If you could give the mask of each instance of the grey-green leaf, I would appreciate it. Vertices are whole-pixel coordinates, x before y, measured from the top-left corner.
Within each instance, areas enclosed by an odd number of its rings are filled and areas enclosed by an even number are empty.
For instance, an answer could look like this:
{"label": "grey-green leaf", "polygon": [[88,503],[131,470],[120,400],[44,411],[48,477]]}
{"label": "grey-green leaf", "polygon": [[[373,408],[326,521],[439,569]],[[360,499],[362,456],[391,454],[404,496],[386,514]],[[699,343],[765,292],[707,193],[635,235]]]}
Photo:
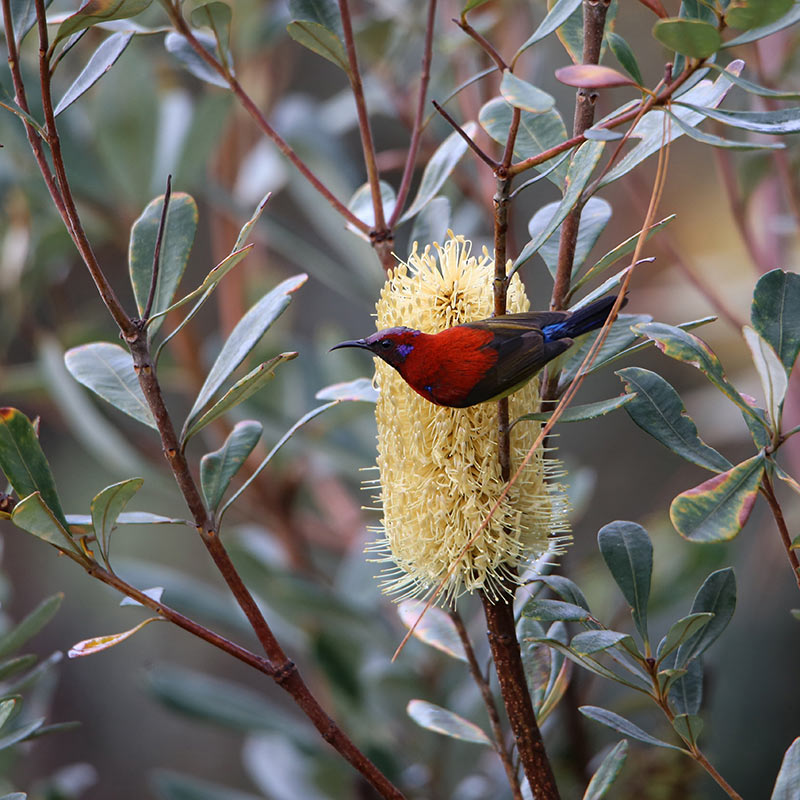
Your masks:
{"label": "grey-green leaf", "polygon": [[614,31],[606,31],[605,38],[612,52],[620,64],[636,82],[640,86],[644,86],[644,80],[634,53],[625,39]]}
{"label": "grey-green leaf", "polygon": [[571,580],[562,575],[538,575],[533,580],[538,583],[542,583],[556,593],[562,600],[582,608],[589,612],[590,610],[588,602],[579,586]]}
{"label": "grey-green leaf", "polygon": [[[151,315],[159,313],[169,307],[185,270],[195,237],[198,221],[198,211],[196,203],[190,195],[180,192],[174,192],[170,199],[161,247],[157,284]],[[164,201],[163,195],[150,202],[132,227],[129,248],[129,272],[139,314],[144,313],[150,289],[153,267],[153,260]],[[154,320],[150,327],[151,337],[156,331],[163,320]]]}
{"label": "grey-green leaf", "polygon": [[543,20],[534,32],[522,45],[514,56],[515,61],[524,51],[559,28],[578,8],[581,4],[582,0],[557,0],[550,9]]}
{"label": "grey-green leaf", "polygon": [[642,368],[630,367],[615,372],[624,382],[627,391],[635,393],[635,399],[626,405],[626,411],[636,424],[662,444],[686,460],[715,472],[724,472],[733,466],[727,459],[700,439],[695,423],[688,415],[680,397],[673,387],[658,374]]}
{"label": "grey-green leaf", "polygon": [[120,410],[153,429],[157,429],[156,423],[144,397],[134,370],[130,353],[118,345],[105,342],[95,342],[70,349],[64,356],[65,365],[75,379]]}
{"label": "grey-green leaf", "polygon": [[444,242],[448,230],[451,226],[451,207],[450,202],[445,196],[436,196],[415,216],[409,240],[409,248],[416,242],[423,248],[428,244],[435,242]]}
{"label": "grey-green leaf", "polygon": [[656,22],[653,29],[653,34],[655,38],[671,50],[693,58],[706,58],[712,55],[720,49],[722,41],[716,26],[708,22],[692,19],[662,19]]}
{"label": "grey-green leaf", "polygon": [[770,800],[793,800],[800,795],[800,736],[792,742],[785,754],[771,795]]}
{"label": "grey-green leaf", "polygon": [[583,796],[583,800],[601,800],[607,793],[623,768],[628,753],[628,741],[624,739],[615,745],[605,757],[591,779]]}
{"label": "grey-green leaf", "polygon": [[187,418],[184,428],[186,430],[224,382],[244,359],[272,324],[288,306],[291,300],[291,295],[305,283],[307,275],[301,274],[289,278],[267,293],[240,319],[223,346],[204,383]]}
{"label": "grey-green leaf", "polygon": [[216,0],[195,8],[191,13],[190,19],[193,26],[210,28],[216,41],[219,55],[224,59],[228,58],[230,31],[232,12],[230,7],[226,3]]}
{"label": "grey-green leaf", "polygon": [[686,123],[677,115],[671,112],[667,112],[672,122],[691,138],[699,142],[710,146],[736,150],[771,150],[784,149],[786,145],[782,143],[749,141],[745,140],[733,140],[710,134]]}
{"label": "grey-green leaf", "polygon": [[[36,22],[36,5],[34,0],[15,0],[11,4],[11,21],[15,39],[18,47],[24,37],[31,29]],[[51,4],[53,0],[45,0],[44,6],[46,10]]]}
{"label": "grey-green leaf", "polygon": [[581,622],[589,620],[592,616],[586,609],[571,603],[555,600],[534,598],[527,601],[522,612],[524,616],[541,621],[572,621]]}
{"label": "grey-green leaf", "polygon": [[724,111],[714,108],[703,107],[689,103],[682,99],[677,102],[697,113],[729,126],[750,131],[775,135],[782,135],[800,132],[800,108],[796,107],[787,108],[771,111]]}
{"label": "grey-green leaf", "polygon": [[652,736],[628,720],[608,710],[593,706],[582,706],[578,709],[585,716],[639,741],[656,746],[684,752],[682,748],[667,743]]}
{"label": "grey-green leaf", "polygon": [[[167,34],[164,41],[165,48],[186,70],[199,79],[207,83],[223,88],[230,88],[227,79],[198,55],[192,46],[182,34],[173,31]],[[193,31],[194,37],[207,52],[215,58],[216,40],[214,36],[203,31]]]}
{"label": "grey-green leaf", "polygon": [[699,712],[702,702],[703,678],[703,669],[701,659],[697,658],[686,662],[686,674],[677,678],[669,690],[669,698],[672,708],[678,713],[695,714]]}
{"label": "grey-green leaf", "polygon": [[573,637],[570,643],[570,648],[580,655],[588,655],[603,651],[615,647],[620,644],[625,640],[631,638],[629,634],[607,630],[591,630],[580,632]]}
{"label": "grey-green leaf", "polygon": [[7,656],[19,650],[26,642],[40,631],[52,618],[58,610],[64,598],[64,593],[57,593],[40,602],[38,606],[11,629],[0,636],[0,658]]}
{"label": "grey-green leaf", "polygon": [[[435,197],[466,151],[468,146],[464,140],[458,133],[454,132],[448,136],[436,150],[426,165],[415,199],[399,220],[400,224],[410,219],[420,211]],[[474,137],[478,126],[473,122],[469,122],[462,127],[469,137]]]}
{"label": "grey-green leaf", "polygon": [[751,352],[754,364],[760,380],[765,399],[765,405],[770,417],[773,429],[779,431],[783,404],[788,387],[788,379],[786,370],[771,345],[749,326],[744,326],[743,331],[745,340]]}
{"label": "grey-green leaf", "polygon": [[133,17],[145,10],[153,0],[86,0],[75,13],[69,16],[60,24],[53,40],[54,44],[72,34],[102,22]]}
{"label": "grey-green leaf", "polygon": [[15,525],[60,549],[64,549],[67,546],[76,548],[68,531],[50,508],[44,502],[39,492],[35,492],[18,502],[11,514],[11,520]]}
{"label": "grey-green leaf", "polygon": [[510,70],[506,69],[503,73],[500,89],[501,94],[507,102],[513,106],[532,113],[541,113],[551,110],[555,104],[555,99],[549,94],[513,74]]}
{"label": "grey-green leaf", "polygon": [[659,646],[657,655],[660,662],[690,637],[699,633],[706,627],[713,618],[713,613],[707,612],[696,612],[688,615],[673,623]]}
{"label": "grey-green leaf", "polygon": [[645,642],[649,641],[647,627],[647,611],[651,582],[653,551],[651,542],[646,530],[641,526],[631,521],[615,521],[601,528],[598,534],[598,544],[604,560],[614,579],[631,608],[635,625]]}
{"label": "grey-green leaf", "polygon": [[447,736],[469,742],[490,746],[491,742],[489,738],[477,725],[450,711],[427,701],[415,699],[409,702],[407,706],[407,713],[416,723],[422,727]]}
{"label": "grey-green leaf", "polygon": [[688,743],[695,744],[703,728],[703,721],[698,715],[680,714],[675,717],[672,722],[674,730]]}
{"label": "grey-green leaf", "polygon": [[445,611],[434,606],[426,610],[424,601],[409,599],[401,602],[398,606],[398,614],[404,625],[409,629],[414,628],[414,636],[426,644],[464,662],[468,661],[463,644],[453,621]]}
{"label": "grey-green leaf", "polygon": [[260,438],[263,428],[260,422],[252,420],[245,420],[236,424],[220,449],[209,453],[202,457],[200,465],[200,475],[202,491],[208,507],[212,512],[216,511],[230,482],[254,448]]}
{"label": "grey-green leaf", "polygon": [[762,276],[757,283],[754,291],[751,312],[751,321],[754,328],[773,348],[781,360],[788,373],[791,371],[800,351],[800,316],[795,312],[800,306],[800,277],[797,273],[776,269]]}
{"label": "grey-green leaf", "polygon": [[106,73],[110,70],[122,54],[134,36],[133,32],[118,32],[111,35],[102,42],[92,55],[79,75],[66,91],[57,104],[54,113],[57,116],[87,91]]}
{"label": "grey-green leaf", "polygon": [[141,478],[133,478],[108,486],[95,496],[91,503],[91,514],[95,535],[102,554],[108,564],[109,557],[110,537],[120,515],[129,501],[141,487],[145,481]]}
{"label": "grey-green leaf", "polygon": [[292,20],[287,27],[287,31],[294,40],[340,67],[349,74],[349,64],[343,42],[344,38],[341,18],[337,3],[332,0],[291,0],[289,7]]}
{"label": "grey-green leaf", "polygon": [[[636,394],[625,394],[618,397],[592,403],[580,405],[569,405],[557,420],[564,423],[589,420],[603,416],[628,404],[635,399]],[[533,420],[546,421],[551,417],[553,412],[537,412],[524,415],[518,418],[514,423],[525,420]]]}

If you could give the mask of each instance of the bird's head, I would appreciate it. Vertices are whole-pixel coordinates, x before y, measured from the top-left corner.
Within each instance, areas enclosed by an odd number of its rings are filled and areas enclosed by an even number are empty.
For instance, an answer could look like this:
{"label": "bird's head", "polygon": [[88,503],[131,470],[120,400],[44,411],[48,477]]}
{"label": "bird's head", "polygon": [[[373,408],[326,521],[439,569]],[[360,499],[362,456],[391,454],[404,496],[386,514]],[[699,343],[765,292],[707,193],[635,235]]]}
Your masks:
{"label": "bird's head", "polygon": [[405,327],[395,327],[382,330],[362,339],[345,341],[334,346],[331,350],[348,347],[355,347],[368,350],[395,368],[400,368],[408,356],[414,349],[421,335],[420,331]]}

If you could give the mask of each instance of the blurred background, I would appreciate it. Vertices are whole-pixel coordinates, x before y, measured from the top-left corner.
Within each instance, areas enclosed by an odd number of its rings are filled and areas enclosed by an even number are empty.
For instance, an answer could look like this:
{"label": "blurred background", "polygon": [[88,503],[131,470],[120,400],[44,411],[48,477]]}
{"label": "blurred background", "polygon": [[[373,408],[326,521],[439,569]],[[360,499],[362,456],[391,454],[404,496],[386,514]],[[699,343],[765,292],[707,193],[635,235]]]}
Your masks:
{"label": "blurred background", "polygon": [[[127,249],[131,225],[172,174],[174,189],[192,194],[201,209],[198,233],[182,286],[190,290],[228,253],[239,230],[267,190],[274,193],[256,230],[257,247],[164,353],[159,372],[177,419],[185,415],[225,337],[252,302],[285,277],[306,271],[311,277],[250,357],[251,365],[286,349],[300,352],[240,413],[265,424],[257,461],[302,414],[316,406],[315,393],[330,383],[372,375],[371,363],[358,352],[327,353],[334,342],[368,334],[383,273],[368,243],[353,234],[256,128],[228,93],[185,72],[164,46],[164,13],[155,5],[135,20],[154,32],[135,36],[114,69],[59,118],[68,171],[90,239],[107,274],[128,308]],[[373,408],[365,402],[334,407],[296,435],[227,518],[223,537],[278,635],[325,706],[391,777],[417,798],[502,798],[503,772],[490,750],[425,732],[406,717],[405,704],[418,696],[484,723],[480,699],[461,664],[413,640],[396,663],[388,661],[404,632],[393,604],[381,595],[363,551],[377,517],[359,483],[375,460]],[[370,796],[274,684],[169,625],[154,625],[105,653],[55,664],[30,701],[53,721],[78,720],[81,727],[18,748],[7,784],[38,797],[134,800],[175,796],[195,779],[227,787],[220,798],[342,798]],[[649,530],[655,547],[652,625],[660,637],[673,620],[688,613],[694,593],[711,570],[733,565],[739,590],[738,609],[725,635],[707,655],[704,752],[745,798],[767,797],[785,749],[799,732],[798,657],[797,591],[772,519],[760,502],[741,536],[726,545],[691,545],[675,533],[667,515],[671,498],[707,477],[641,432],[623,411],[599,419],[557,428],[559,455],[570,469],[574,543],[562,560],[563,570],[583,588],[597,616],[630,630],[628,614],[597,553],[596,530],[613,519],[637,520]],[[52,206],[17,118],[3,112],[0,125],[0,402],[41,418],[40,435],[68,513],[88,513],[90,500],[106,485],[138,474],[146,480],[130,509],[186,516],[151,431],[91,397],[63,369],[62,351],[93,340],[117,341],[114,327]],[[668,180],[657,218],[678,214],[644,249],[656,261],[637,270],[626,310],[673,324],[714,314],[719,319],[698,332],[718,354],[735,386],[760,399],[759,383],[741,336],[758,276],[773,267],[797,270],[800,239],[771,153],[718,153],[682,137],[671,147]],[[347,200],[366,179],[346,76],[287,37],[288,8],[282,3],[235,0],[231,36],[237,76],[270,121],[339,198]],[[26,649],[44,658],[85,638],[130,629],[143,615],[33,537],[1,520],[3,616],[18,621],[45,596],[63,591],[63,607]],[[398,186],[413,116],[427,5],[411,1],[355,4],[357,39],[383,180]],[[166,601],[252,649],[258,646],[190,526],[142,526],[117,531],[112,545],[115,568],[138,587],[165,586]],[[624,363],[658,371],[678,389],[703,438],[735,463],[753,452],[742,417],[697,372],[647,348]],[[713,798],[723,796],[686,758],[633,743],[621,781],[610,796],[622,798]],[[491,247],[493,178],[469,153],[446,186],[452,230]],[[442,99],[465,79],[491,64],[453,23],[459,3],[440,2],[429,98]],[[656,167],[650,160],[602,192],[614,213],[591,256],[594,260],[640,229]],[[584,719],[578,732],[562,705],[544,729],[567,798],[579,795],[573,767],[580,746],[592,755],[620,737]],[[749,79],[770,85],[799,86],[797,26],[755,46],[739,47]],[[545,3],[490,2],[480,11],[480,28],[502,53],[513,53],[545,14]],[[669,736],[665,721],[641,700],[576,670],[568,702],[613,708],[659,736]],[[569,129],[575,94],[551,75],[570,60],[558,39],[550,36],[521,58],[517,73],[553,95]],[[663,75],[665,55],[649,34],[654,17],[639,3],[622,3],[615,28],[632,45],[650,87]],[[521,194],[512,211],[512,250],[516,255],[527,240],[527,222],[539,207],[558,198],[555,187],[543,180]],[[457,120],[471,120],[498,89],[494,75],[467,88],[448,106]],[[58,69],[54,85],[63,92],[106,33],[92,29]],[[533,307],[547,307],[552,281],[538,256],[521,270]],[[587,379],[576,402],[604,399],[622,392],[612,368]],[[220,446],[232,423],[213,424],[188,448],[191,461]],[[435,117],[424,131],[420,168],[451,130]],[[462,610],[482,656],[486,654],[480,609],[466,598]],[[631,98],[622,88],[600,92],[598,118]],[[35,40],[29,36],[23,48],[25,77],[35,87]],[[789,529],[797,532],[797,499],[782,491]],[[790,387],[785,426],[800,424],[797,397]],[[394,252],[407,257],[411,225],[399,229]],[[734,88],[727,106],[751,108],[752,98]],[[786,164],[797,170],[797,137],[787,137]],[[786,468],[798,475],[800,451],[789,446]],[[73,10],[55,1],[49,13]]]}

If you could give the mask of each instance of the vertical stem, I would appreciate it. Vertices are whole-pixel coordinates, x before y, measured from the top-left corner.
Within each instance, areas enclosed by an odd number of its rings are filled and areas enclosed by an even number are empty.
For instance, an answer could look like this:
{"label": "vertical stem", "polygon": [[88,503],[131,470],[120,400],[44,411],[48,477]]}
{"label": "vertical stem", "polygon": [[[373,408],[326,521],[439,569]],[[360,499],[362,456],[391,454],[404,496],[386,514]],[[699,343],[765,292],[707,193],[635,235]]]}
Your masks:
{"label": "vertical stem", "polygon": [[772,513],[775,519],[782,541],[787,553],[798,588],[800,588],[800,561],[798,558],[798,551],[792,548],[792,540],[780,505],[775,495],[771,479],[765,471],[762,479],[761,490],[770,507]]}
{"label": "vertical stem", "polygon": [[[583,204],[579,201],[562,223],[559,247],[557,270],[551,302],[551,309],[562,309],[569,290],[582,208]],[[600,56],[606,16],[611,0],[584,0],[583,5],[584,22],[583,43],[583,64],[597,64]],[[588,89],[577,89],[573,130],[573,137],[581,136],[593,123],[595,114],[596,92]]]}

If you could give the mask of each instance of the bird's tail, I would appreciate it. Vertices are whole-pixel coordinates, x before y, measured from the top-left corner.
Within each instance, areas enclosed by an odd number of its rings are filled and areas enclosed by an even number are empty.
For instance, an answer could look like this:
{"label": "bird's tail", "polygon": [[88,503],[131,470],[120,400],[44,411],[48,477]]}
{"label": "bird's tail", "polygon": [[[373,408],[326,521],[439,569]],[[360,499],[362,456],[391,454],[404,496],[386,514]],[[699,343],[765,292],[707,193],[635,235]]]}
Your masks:
{"label": "bird's tail", "polygon": [[[616,296],[606,296],[590,303],[584,307],[571,313],[567,319],[561,322],[549,325],[543,328],[543,332],[547,340],[552,340],[564,338],[574,338],[583,334],[599,328],[604,324],[616,300]],[[627,301],[627,297],[623,304]]]}

